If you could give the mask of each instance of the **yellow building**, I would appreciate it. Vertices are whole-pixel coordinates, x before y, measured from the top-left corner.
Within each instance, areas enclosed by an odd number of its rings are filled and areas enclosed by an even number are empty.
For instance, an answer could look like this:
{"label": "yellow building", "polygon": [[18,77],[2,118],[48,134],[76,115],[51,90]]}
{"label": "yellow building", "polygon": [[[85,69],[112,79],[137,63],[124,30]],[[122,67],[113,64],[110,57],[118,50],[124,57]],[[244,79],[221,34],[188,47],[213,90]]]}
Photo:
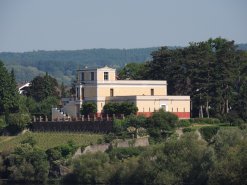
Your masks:
{"label": "yellow building", "polygon": [[98,115],[102,113],[103,108],[106,103],[110,102],[133,102],[138,108],[138,114],[143,114],[149,116],[155,111],[161,108],[168,112],[172,112],[180,118],[190,118],[190,96],[167,96],[167,81],[147,80],[116,80],[116,70],[108,67],[104,67],[102,68],[88,68],[77,70],[76,100],[69,100],[64,104],[63,111],[64,112],[72,117],[78,117],[80,111],[81,105],[85,102],[91,101],[97,103],[97,111]]}

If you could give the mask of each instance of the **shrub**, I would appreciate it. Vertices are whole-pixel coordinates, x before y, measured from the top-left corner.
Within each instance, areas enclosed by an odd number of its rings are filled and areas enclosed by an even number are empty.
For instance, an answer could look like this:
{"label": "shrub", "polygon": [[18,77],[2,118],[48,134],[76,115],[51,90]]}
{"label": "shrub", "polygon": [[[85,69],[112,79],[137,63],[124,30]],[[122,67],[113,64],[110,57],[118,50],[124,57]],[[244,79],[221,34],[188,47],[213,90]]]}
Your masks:
{"label": "shrub", "polygon": [[82,104],[81,113],[81,115],[85,115],[94,114],[97,112],[97,107],[96,103],[92,102],[86,102]]}
{"label": "shrub", "polygon": [[179,120],[177,124],[177,127],[187,127],[191,126],[191,122],[188,120]]}
{"label": "shrub", "polygon": [[133,114],[136,114],[138,110],[138,109],[135,105],[134,103],[124,102],[122,103],[110,103],[106,104],[103,108],[103,112],[106,114],[112,115],[115,114],[124,114],[126,116]]}
{"label": "shrub", "polygon": [[182,132],[183,130],[183,133],[189,132],[192,132],[193,131],[192,128],[188,128],[190,127],[186,128],[183,128]]}
{"label": "shrub", "polygon": [[191,123],[204,124],[220,124],[220,120],[216,118],[192,118],[189,120]]}
{"label": "shrub", "polygon": [[121,160],[126,159],[130,157],[137,156],[141,154],[145,149],[141,147],[130,147],[126,148],[114,148],[111,150],[107,151],[109,155],[110,159],[117,159]]}
{"label": "shrub", "polygon": [[178,117],[177,116],[173,114],[168,112],[164,112],[162,109],[157,112],[154,112],[152,116],[153,117],[148,118],[146,124],[149,135],[156,141],[160,141],[173,133],[175,129],[175,127],[178,121]]}
{"label": "shrub", "polygon": [[5,118],[4,117],[0,117],[0,133],[1,135],[4,130],[6,126]]}
{"label": "shrub", "polygon": [[247,123],[243,123],[239,125],[239,127],[242,131],[243,130],[247,129]]}
{"label": "shrub", "polygon": [[126,126],[126,118],[125,120],[115,119],[113,121],[113,131],[116,133],[120,133],[125,130]]}
{"label": "shrub", "polygon": [[7,124],[7,130],[12,134],[16,134],[26,128],[26,127],[31,121],[30,115],[26,113],[12,113],[14,114],[9,114],[7,120],[6,118]]}
{"label": "shrub", "polygon": [[199,129],[200,132],[203,138],[208,142],[210,142],[212,140],[213,136],[215,136],[217,133],[220,127],[218,126],[206,126],[208,127],[203,127]]}

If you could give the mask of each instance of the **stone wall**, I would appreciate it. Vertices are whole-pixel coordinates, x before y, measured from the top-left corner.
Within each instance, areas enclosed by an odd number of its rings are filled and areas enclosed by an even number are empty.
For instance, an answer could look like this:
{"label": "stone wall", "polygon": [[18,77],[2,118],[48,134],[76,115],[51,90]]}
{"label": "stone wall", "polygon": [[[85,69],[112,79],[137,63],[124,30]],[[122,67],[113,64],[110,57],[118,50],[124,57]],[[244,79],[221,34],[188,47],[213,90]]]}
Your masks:
{"label": "stone wall", "polygon": [[77,150],[72,158],[76,158],[84,154],[89,153],[105,152],[110,146],[118,148],[136,147],[143,146],[141,147],[149,146],[149,142],[148,138],[150,137],[146,136],[148,137],[142,137],[134,139],[128,139],[124,140],[120,139],[114,140],[113,142],[109,143],[93,145],[90,145],[84,148],[83,152],[80,147],[79,149]]}

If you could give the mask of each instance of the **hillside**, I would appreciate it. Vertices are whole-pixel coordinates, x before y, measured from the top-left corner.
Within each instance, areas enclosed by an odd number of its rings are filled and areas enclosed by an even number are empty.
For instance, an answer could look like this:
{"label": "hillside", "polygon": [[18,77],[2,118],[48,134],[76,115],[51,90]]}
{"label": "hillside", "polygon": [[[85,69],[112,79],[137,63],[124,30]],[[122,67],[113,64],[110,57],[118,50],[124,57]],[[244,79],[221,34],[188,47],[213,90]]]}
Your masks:
{"label": "hillside", "polygon": [[31,133],[27,133],[16,136],[0,136],[0,152],[5,150],[10,150],[14,148],[18,145],[25,139],[31,136],[36,142],[37,140],[37,146],[42,149],[47,149],[51,148],[65,144],[69,141],[73,141],[76,145],[81,146],[86,146],[90,144],[96,144],[98,140],[103,138],[103,135],[98,134],[86,133],[73,133],[59,132],[55,132],[37,133],[39,132],[34,133],[30,132]]}
{"label": "hillside", "polygon": [[[82,68],[84,66],[96,67],[103,66],[107,65],[112,67],[117,68],[121,67],[128,63],[133,62],[139,63],[151,60],[151,53],[159,48],[157,47],[153,47],[149,48],[129,49],[93,49],[75,50],[67,51],[69,50],[53,51],[36,51],[19,53],[9,52],[0,52],[0,59],[4,62],[6,66],[9,70],[14,69],[16,77],[17,82],[20,83],[32,80],[35,76],[45,74],[46,72],[48,73],[57,79],[59,83],[63,82],[67,85],[70,85],[72,80],[75,76],[75,72],[78,67]],[[247,50],[247,44],[239,44],[238,47],[242,50]],[[175,47],[167,47],[170,48],[177,48]]]}
{"label": "hillside", "polygon": [[61,83],[62,81],[66,84],[70,84],[75,74],[75,70],[79,67],[87,66],[94,67],[107,65],[112,67],[117,68],[121,67],[128,63],[133,62],[143,62],[151,59],[150,54],[159,48],[145,48],[141,49],[88,49],[84,50],[64,51],[37,51],[20,53],[4,52],[0,53],[0,58],[5,64],[9,70],[14,69],[16,76],[17,82],[22,82],[31,80],[34,76],[38,75],[43,74],[47,72],[53,76]]}

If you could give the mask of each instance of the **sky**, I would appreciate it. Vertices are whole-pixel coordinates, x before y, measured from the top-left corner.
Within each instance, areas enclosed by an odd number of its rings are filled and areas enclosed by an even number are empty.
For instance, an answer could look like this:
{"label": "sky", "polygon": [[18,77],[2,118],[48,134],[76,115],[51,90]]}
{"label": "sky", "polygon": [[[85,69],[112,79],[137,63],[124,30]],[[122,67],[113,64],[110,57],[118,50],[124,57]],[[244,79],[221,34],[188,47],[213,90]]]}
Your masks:
{"label": "sky", "polygon": [[195,42],[204,41],[210,38],[220,37],[235,41],[237,43],[247,43],[247,0],[0,0],[0,52],[20,52],[38,50],[69,50],[99,48],[138,48],[168,46],[186,46],[190,42]]}

